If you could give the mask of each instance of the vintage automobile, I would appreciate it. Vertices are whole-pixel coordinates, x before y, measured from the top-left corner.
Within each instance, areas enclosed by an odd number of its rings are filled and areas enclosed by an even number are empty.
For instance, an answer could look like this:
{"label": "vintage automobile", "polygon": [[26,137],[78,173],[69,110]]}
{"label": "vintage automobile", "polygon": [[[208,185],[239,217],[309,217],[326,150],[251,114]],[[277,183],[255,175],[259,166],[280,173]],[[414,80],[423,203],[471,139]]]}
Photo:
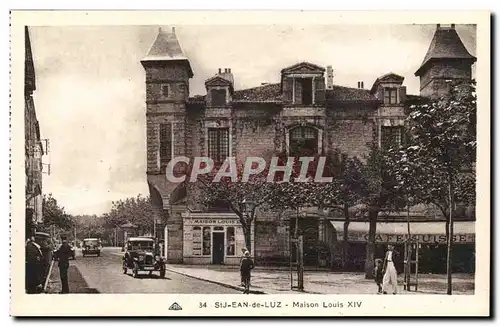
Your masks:
{"label": "vintage automobile", "polygon": [[82,250],[82,254],[85,258],[86,255],[93,254],[97,255],[99,258],[101,249],[101,243],[99,239],[97,238],[87,238],[83,240]]}
{"label": "vintage automobile", "polygon": [[139,271],[147,271],[151,277],[153,271],[159,271],[160,278],[165,278],[166,264],[164,259],[160,256],[155,247],[155,242],[153,238],[149,237],[130,237],[127,242],[123,259],[123,273],[127,274],[128,269],[132,269],[133,277],[137,279]]}

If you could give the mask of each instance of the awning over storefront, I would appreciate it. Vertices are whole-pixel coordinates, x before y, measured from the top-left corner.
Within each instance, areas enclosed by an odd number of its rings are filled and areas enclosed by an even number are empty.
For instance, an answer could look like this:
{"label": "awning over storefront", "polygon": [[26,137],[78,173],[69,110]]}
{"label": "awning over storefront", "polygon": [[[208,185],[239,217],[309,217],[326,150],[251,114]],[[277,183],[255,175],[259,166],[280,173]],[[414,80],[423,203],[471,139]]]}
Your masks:
{"label": "awning over storefront", "polygon": [[[421,243],[436,244],[442,244],[446,243],[446,223],[441,221],[434,222],[410,222],[410,230],[411,240]],[[385,243],[403,243],[408,237],[408,227],[406,222],[378,222],[376,230],[376,242]],[[454,243],[475,243],[475,221],[454,222]],[[350,222],[348,230],[348,242],[366,242],[368,238],[369,222]],[[330,221],[332,225],[336,230],[338,241],[343,241],[343,235],[344,221]]]}

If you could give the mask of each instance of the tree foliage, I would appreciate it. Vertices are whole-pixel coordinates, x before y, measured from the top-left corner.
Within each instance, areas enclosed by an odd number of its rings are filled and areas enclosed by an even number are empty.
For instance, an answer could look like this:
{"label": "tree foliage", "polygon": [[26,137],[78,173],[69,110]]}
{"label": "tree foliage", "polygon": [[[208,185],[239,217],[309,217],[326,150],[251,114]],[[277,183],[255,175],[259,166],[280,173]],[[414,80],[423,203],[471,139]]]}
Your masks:
{"label": "tree foliage", "polygon": [[423,101],[411,107],[407,122],[409,132],[407,144],[403,148],[398,150],[394,149],[391,154],[393,166],[400,189],[419,203],[432,204],[438,207],[446,218],[446,232],[448,239],[447,272],[448,276],[448,286],[447,293],[451,295],[451,253],[453,234],[453,219],[456,214],[455,203],[465,206],[475,206],[475,181],[476,137],[477,109],[475,87],[475,81],[467,82],[450,83],[450,91],[439,99]]}
{"label": "tree foliage", "polygon": [[406,146],[398,150],[391,150],[391,157],[398,182],[400,188],[414,198],[416,202],[435,205],[440,209],[444,216],[448,216],[450,204],[449,187],[450,180],[453,191],[452,202],[475,206],[475,173],[470,173],[475,166],[476,150],[476,99],[474,82],[453,85],[448,95],[432,101],[427,100],[413,106],[406,122],[409,130]]}
{"label": "tree foliage", "polygon": [[[131,197],[121,200],[113,202],[110,212],[103,216],[105,224],[104,225],[105,228],[115,228],[127,223],[131,223],[135,225],[139,234],[153,233],[154,223],[159,217],[154,210],[150,198],[139,195],[135,197]],[[160,220],[157,222],[165,222]]]}
{"label": "tree foliage", "polygon": [[43,222],[42,229],[45,230],[49,229],[51,227],[55,227],[64,230],[68,230],[72,227],[72,223],[71,216],[65,212],[64,207],[60,206],[55,198],[51,194],[45,195],[44,193],[43,197],[42,206]]}

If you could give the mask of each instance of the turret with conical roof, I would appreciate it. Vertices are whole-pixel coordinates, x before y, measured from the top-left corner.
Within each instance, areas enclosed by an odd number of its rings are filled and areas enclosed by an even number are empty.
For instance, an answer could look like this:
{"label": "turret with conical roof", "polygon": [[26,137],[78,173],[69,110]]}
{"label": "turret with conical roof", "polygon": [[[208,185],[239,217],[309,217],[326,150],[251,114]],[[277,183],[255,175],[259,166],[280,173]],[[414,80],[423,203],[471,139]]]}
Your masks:
{"label": "turret with conical roof", "polygon": [[415,72],[415,76],[420,77],[420,95],[433,98],[445,94],[448,90],[450,80],[471,80],[471,66],[477,59],[470,54],[462,42],[455,29],[454,23],[449,27],[444,27],[438,24],[429,48],[419,69]]}
{"label": "turret with conical roof", "polygon": [[[170,208],[170,195],[178,184],[169,182],[165,176],[168,163],[175,157],[188,156],[186,142],[191,139],[191,130],[186,127],[187,121],[186,107],[189,96],[189,79],[193,77],[193,72],[188,59],[181,48],[174,28],[170,31],[166,31],[160,28],[152,45],[141,63],[145,70],[146,84],[146,103],[147,177],[152,204],[160,220],[164,218]],[[182,257],[182,248],[180,254],[174,252],[170,254]],[[170,222],[180,223],[171,217]],[[182,242],[182,238],[172,240]]]}

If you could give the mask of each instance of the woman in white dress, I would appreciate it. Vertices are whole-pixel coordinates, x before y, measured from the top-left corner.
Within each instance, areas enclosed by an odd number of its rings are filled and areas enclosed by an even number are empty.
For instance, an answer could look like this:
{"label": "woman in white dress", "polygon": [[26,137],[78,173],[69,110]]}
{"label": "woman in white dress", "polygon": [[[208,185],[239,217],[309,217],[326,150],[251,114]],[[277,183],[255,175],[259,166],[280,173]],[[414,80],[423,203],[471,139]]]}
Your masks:
{"label": "woman in white dress", "polygon": [[394,245],[388,245],[388,249],[385,256],[384,263],[383,292],[385,294],[391,293],[396,295],[397,291],[397,271],[394,263],[398,260],[398,253],[394,249]]}

